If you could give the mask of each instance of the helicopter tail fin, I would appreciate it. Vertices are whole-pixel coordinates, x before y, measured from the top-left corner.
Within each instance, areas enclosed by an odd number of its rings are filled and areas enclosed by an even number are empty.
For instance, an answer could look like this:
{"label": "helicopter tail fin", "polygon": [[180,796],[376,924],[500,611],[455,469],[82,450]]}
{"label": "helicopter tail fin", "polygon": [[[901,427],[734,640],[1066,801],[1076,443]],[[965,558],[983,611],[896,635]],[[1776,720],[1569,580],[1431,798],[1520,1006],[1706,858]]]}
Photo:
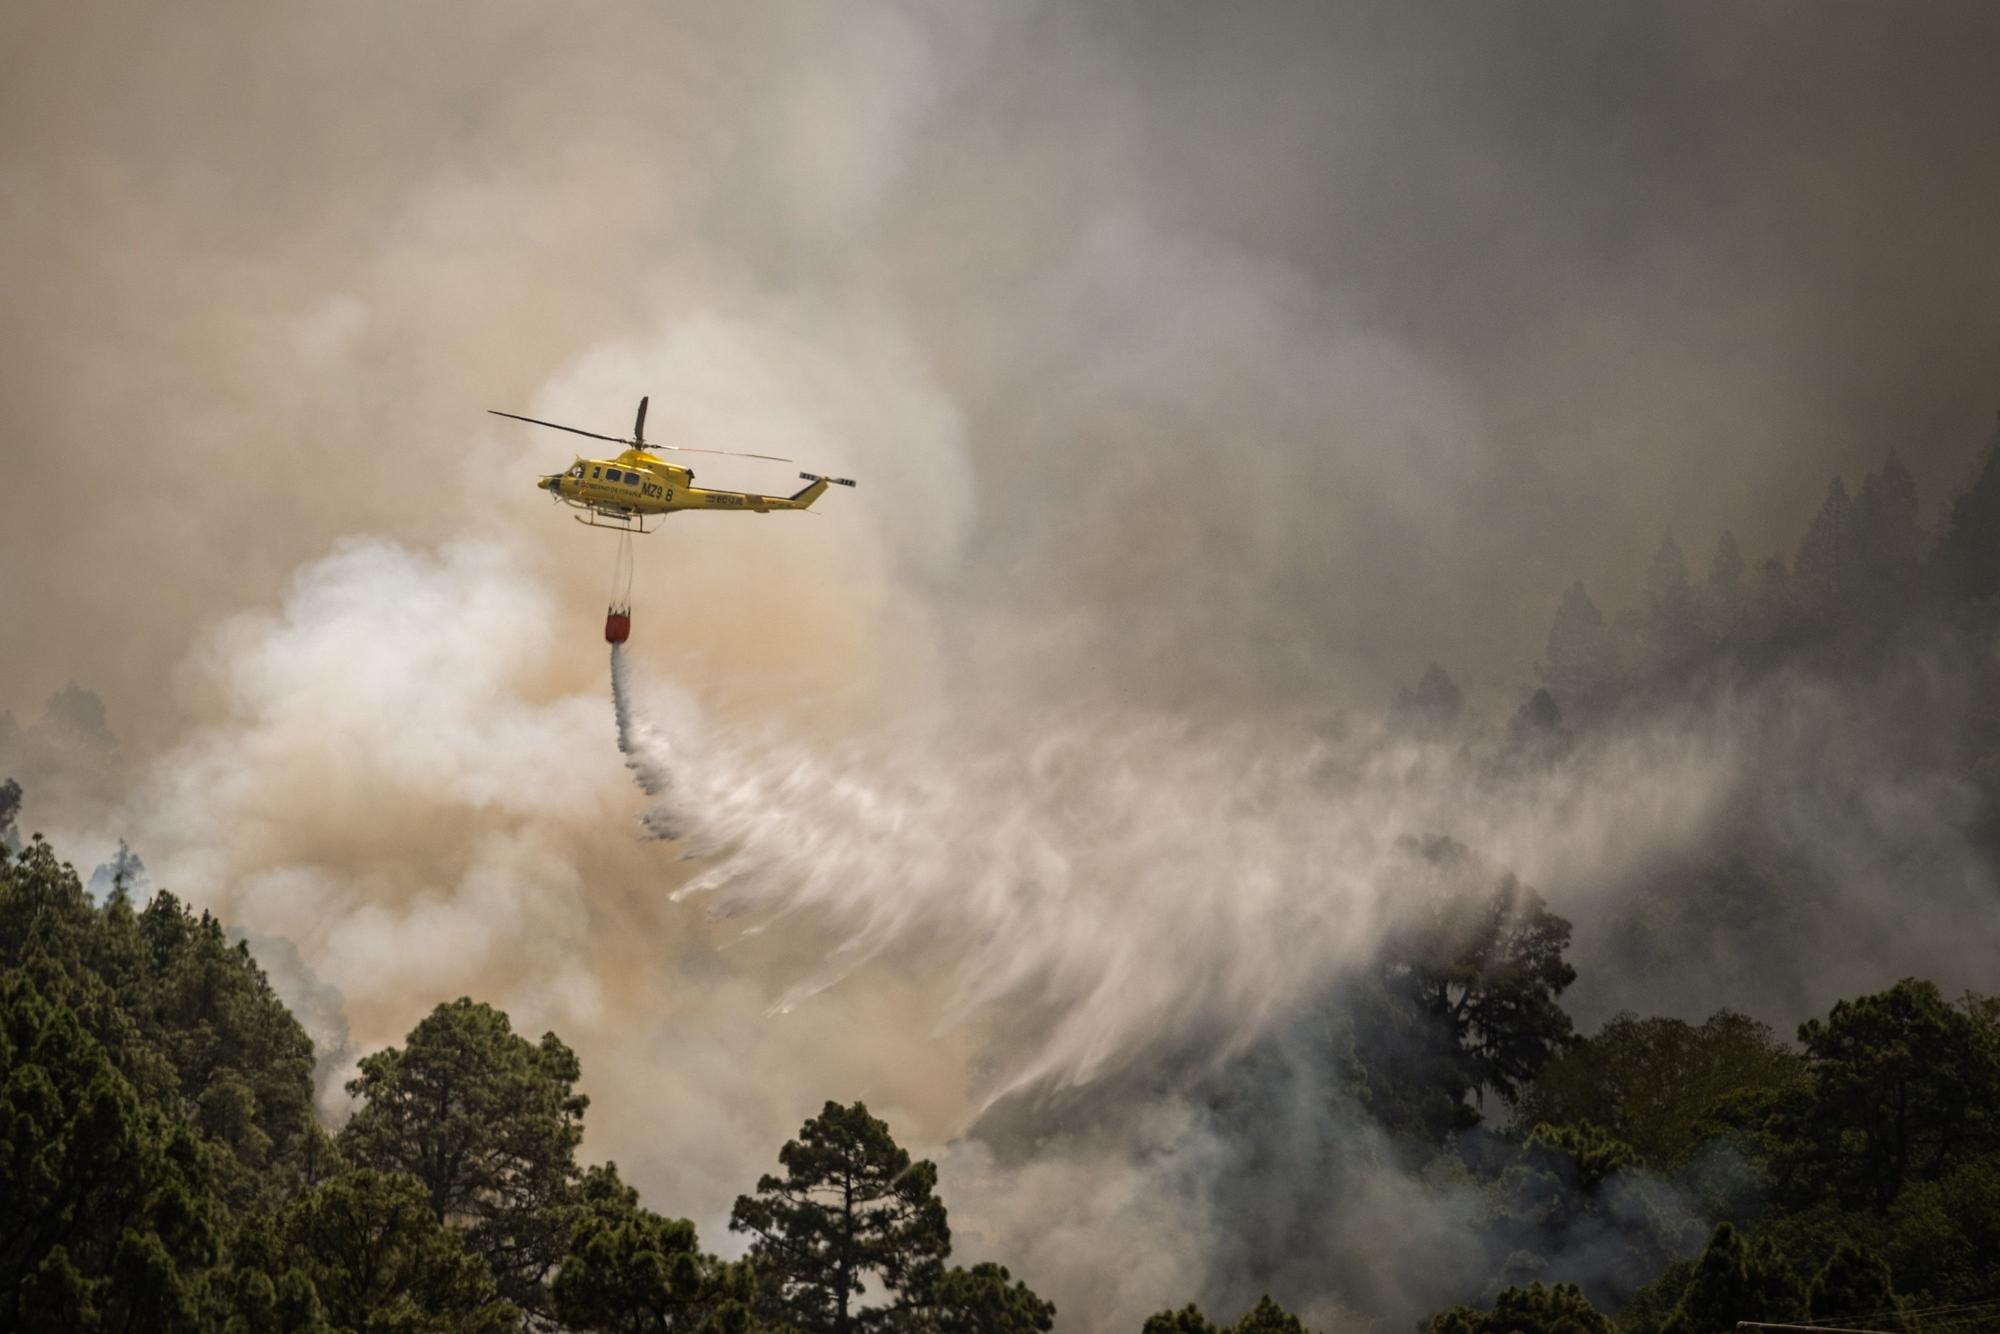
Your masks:
{"label": "helicopter tail fin", "polygon": [[786,499],[795,508],[808,508],[826,489],[831,484],[853,487],[857,484],[851,479],[829,477],[810,473],[801,473],[800,477],[808,482],[806,486]]}

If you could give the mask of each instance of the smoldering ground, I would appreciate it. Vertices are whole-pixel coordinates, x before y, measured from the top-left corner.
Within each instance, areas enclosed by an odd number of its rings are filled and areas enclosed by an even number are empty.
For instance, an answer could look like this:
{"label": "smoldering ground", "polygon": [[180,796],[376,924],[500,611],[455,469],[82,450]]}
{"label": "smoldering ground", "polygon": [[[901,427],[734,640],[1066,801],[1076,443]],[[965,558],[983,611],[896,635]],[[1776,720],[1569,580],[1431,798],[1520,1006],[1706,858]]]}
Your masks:
{"label": "smoldering ground", "polygon": [[[617,1157],[657,1207],[694,1215],[714,1245],[728,1204],[823,1097],[865,1096],[910,1141],[941,1148],[1007,1087],[1156,1077],[1097,1133],[1021,1159],[975,1137],[944,1157],[954,1218],[1090,1329],[1232,1284],[1227,1151],[1172,1090],[1282,1024],[1375,938],[1392,895],[1395,833],[1448,831],[1537,883],[1580,923],[1578,1009],[1600,1011],[1688,975],[1681,959],[1639,977],[1590,969],[1591,926],[1633,877],[1702,842],[1747,791],[1780,791],[1831,728],[1867,771],[1872,698],[1804,683],[1623,732],[1561,769],[1495,782],[1454,743],[1381,737],[1371,713],[1434,657],[1495,717],[1511,712],[1559,591],[1578,575],[1619,606],[1659,528],[1788,548],[1825,481],[1901,447],[1934,506],[1985,429],[1999,347],[1992,13],[1982,6],[1568,8],[796,5],[555,11],[518,5],[267,12],[13,6],[5,16],[0,232],[11,273],[0,369],[12,511],[0,533],[5,705],[24,710],[74,677],[102,692],[126,760],[115,781],[27,817],[94,847],[128,834],[160,881],[286,941],[341,1002],[358,1049],[397,1039],[432,1002],[469,991],[576,1045],[594,1098],[588,1152]],[[607,551],[557,521],[529,481],[568,460],[560,439],[476,416],[492,406],[614,431],[645,392],[658,439],[783,454],[864,483],[822,519],[678,520],[641,550],[632,654],[650,721],[703,761],[676,769],[709,825],[699,861],[639,840],[595,635]],[[1767,1003],[1781,1023],[1855,985],[1980,958],[1957,906],[1988,882],[1947,778],[1913,765],[1758,809],[1793,823],[1838,891],[1806,954],[1757,961],[1758,998],[1721,964],[1674,1004]],[[1360,1284],[1371,1261],[1347,1195],[1299,1302],[1409,1313],[1432,1289]],[[1457,1200],[1389,1167],[1367,1175],[1381,1234],[1451,1237]],[[1877,927],[1889,869],[1899,897],[1943,906]],[[1928,850],[1918,889],[1876,838]],[[716,460],[703,481],[762,485]]]}

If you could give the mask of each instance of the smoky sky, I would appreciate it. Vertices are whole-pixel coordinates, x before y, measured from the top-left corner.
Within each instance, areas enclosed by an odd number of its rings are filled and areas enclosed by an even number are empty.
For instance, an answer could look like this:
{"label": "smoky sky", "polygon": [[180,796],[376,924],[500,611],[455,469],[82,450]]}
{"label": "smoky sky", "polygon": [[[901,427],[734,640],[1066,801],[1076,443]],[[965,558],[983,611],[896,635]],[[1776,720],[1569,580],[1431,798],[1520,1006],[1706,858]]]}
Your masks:
{"label": "smoky sky", "polygon": [[[1725,528],[1752,558],[1792,550],[1836,472],[1853,482],[1894,448],[1915,472],[1928,517],[1967,474],[2000,398],[1999,16],[1986,4],[799,4],[10,5],[0,15],[0,460],[0,702],[33,736],[40,703],[73,679],[100,691],[120,746],[89,778],[28,774],[24,817],[82,859],[128,835],[154,876],[272,945],[342,1057],[396,1040],[436,1001],[470,991],[573,1041],[594,1099],[588,1143],[717,1245],[729,1202],[823,1098],[864,1096],[922,1151],[963,1134],[1009,1078],[1119,1070],[1199,1029],[1252,1033],[1370,947],[1399,834],[1457,830],[1590,927],[1587,893],[1703,840],[1763,750],[1794,759],[1756,720],[1803,716],[1819,731],[1896,730],[1854,700],[1733,699],[1707,716],[1618,735],[1546,782],[1493,790],[1447,752],[1339,734],[1328,713],[1374,710],[1437,659],[1490,716],[1519,702],[1561,591],[1581,577],[1607,612],[1629,602],[1664,529],[1701,565]],[[719,893],[676,901],[708,868],[649,842],[616,740],[599,628],[612,551],[532,488],[577,442],[483,414],[498,407],[615,434],[646,393],[654,440],[776,454],[862,483],[811,517],[679,515],[638,547],[631,689],[683,774],[733,852]],[[1135,1107],[1110,1159],[1083,1145],[1014,1171],[961,1141],[945,1174],[961,1235],[1023,1262],[1083,1329],[1185,1301],[1230,1220],[1204,1205],[1205,1137],[1171,1099]],[[1979,895],[1991,876],[1960,844],[1959,798],[1917,777],[1870,807]],[[1828,976],[1865,986],[1954,934],[1943,911]],[[1434,1231],[1459,1216],[1385,1168],[1368,1179]],[[776,491],[789,469],[714,459],[703,483]],[[1142,947],[1175,959],[1200,985],[1149,994]],[[1786,816],[1816,838],[1840,803],[1801,801]],[[1129,1239],[1150,1258],[1125,1270],[1094,1248]],[[701,913],[702,899],[750,905],[753,924]]]}
{"label": "smoky sky", "polygon": [[[1098,5],[591,9],[348,6],[309,14],[14,6],[5,56],[8,457],[13,493],[37,498],[6,526],[10,704],[87,675],[143,736],[157,678],[214,610],[252,605],[341,532],[448,528],[490,493],[444,484],[484,406],[515,406],[588,347],[690,310],[758,298],[888,314],[962,420],[977,498],[952,561],[922,561],[927,580],[1082,624],[1083,656],[1182,642],[1179,691],[1311,689],[1412,678],[1431,657],[1496,693],[1526,680],[1557,591],[1580,576],[1617,603],[1660,530],[1673,526],[1697,562],[1725,526],[1753,552],[1789,549],[1827,478],[1902,451],[1934,508],[1962,475],[1997,394],[2000,173],[1983,140],[2000,107],[1990,72],[2000,21],[1979,5]],[[639,392],[698,393],[641,373],[591,420],[618,423]]]}

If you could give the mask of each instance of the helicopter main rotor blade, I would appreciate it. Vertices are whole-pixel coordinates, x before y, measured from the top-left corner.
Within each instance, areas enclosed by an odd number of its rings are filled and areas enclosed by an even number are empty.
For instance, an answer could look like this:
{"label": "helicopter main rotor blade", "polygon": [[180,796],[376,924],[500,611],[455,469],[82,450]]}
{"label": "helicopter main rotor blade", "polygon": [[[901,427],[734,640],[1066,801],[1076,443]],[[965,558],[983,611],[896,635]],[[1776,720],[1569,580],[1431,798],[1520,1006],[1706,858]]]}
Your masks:
{"label": "helicopter main rotor blade", "polygon": [[644,441],[643,431],[647,410],[649,396],[642,398],[637,410],[634,433],[635,443],[643,445]]}
{"label": "helicopter main rotor blade", "polygon": [[635,441],[609,436],[559,424],[496,410],[488,410],[490,414],[540,425],[622,445],[633,445]]}
{"label": "helicopter main rotor blade", "polygon": [[[496,410],[486,410],[491,414],[565,431],[596,439],[650,451],[668,450],[760,459],[783,462],[793,462],[789,458],[747,452],[656,444],[645,441],[641,438],[623,438],[604,435],[560,424]],[[646,399],[642,400],[636,427],[643,427]]]}
{"label": "helicopter main rotor blade", "polygon": [[677,452],[693,452],[785,462],[792,462],[793,460],[781,457],[748,452],[654,444],[648,443],[642,446],[649,451],[662,450],[673,450]]}

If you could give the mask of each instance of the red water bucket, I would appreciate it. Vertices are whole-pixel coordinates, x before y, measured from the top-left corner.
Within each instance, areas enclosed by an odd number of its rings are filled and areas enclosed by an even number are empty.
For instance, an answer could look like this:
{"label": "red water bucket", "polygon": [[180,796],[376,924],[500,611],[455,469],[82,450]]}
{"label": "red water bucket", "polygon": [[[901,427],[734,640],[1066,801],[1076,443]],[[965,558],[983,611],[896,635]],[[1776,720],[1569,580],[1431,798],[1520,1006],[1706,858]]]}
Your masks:
{"label": "red water bucket", "polygon": [[628,611],[612,610],[607,615],[604,635],[607,643],[618,644],[626,642],[630,633],[630,615]]}

